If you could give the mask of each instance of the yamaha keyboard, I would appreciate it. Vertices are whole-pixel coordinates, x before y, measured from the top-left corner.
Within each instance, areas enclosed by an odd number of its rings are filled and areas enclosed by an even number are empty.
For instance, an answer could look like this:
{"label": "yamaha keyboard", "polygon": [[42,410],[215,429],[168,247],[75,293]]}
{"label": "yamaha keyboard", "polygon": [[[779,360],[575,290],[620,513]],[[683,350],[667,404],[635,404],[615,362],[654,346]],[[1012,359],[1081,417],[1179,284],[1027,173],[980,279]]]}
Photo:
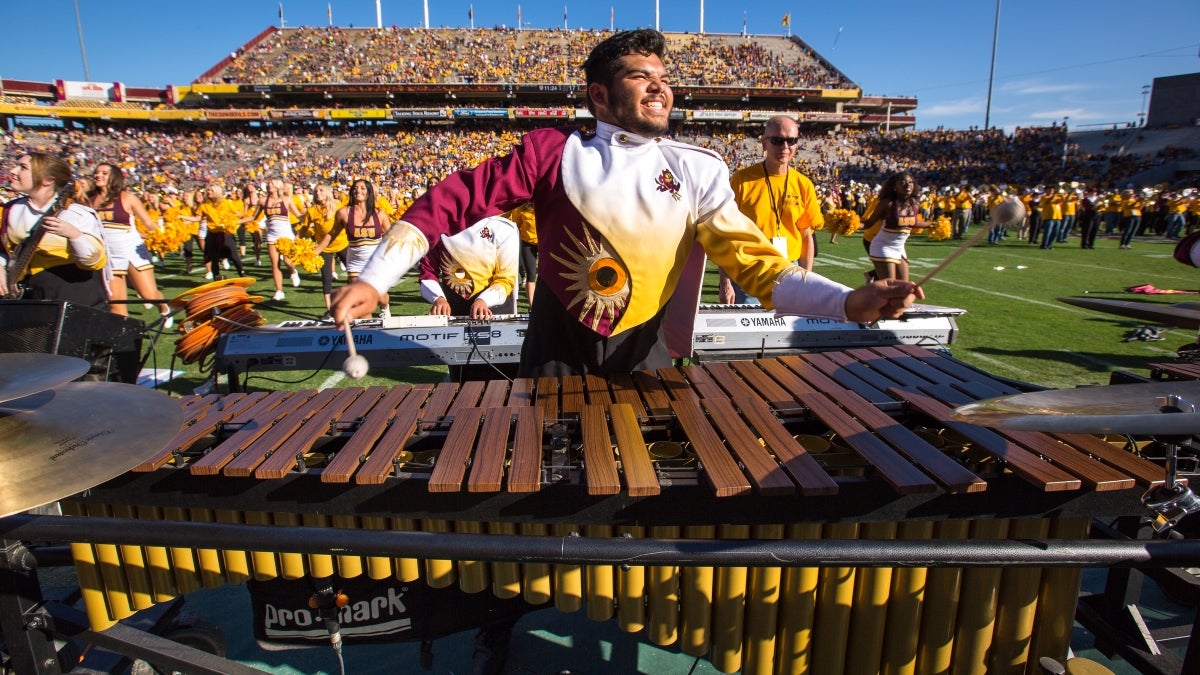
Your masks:
{"label": "yamaha keyboard", "polygon": [[[780,317],[755,305],[701,305],[697,314],[693,340],[694,357],[700,360],[723,360],[757,358],[836,349],[907,344],[939,349],[954,342],[957,332],[955,318],[965,310],[916,304],[900,319],[867,324],[790,316]],[[351,326],[357,352],[366,357],[373,368],[430,365],[464,366],[518,364],[529,314],[495,315],[491,320],[426,315],[356,320]],[[231,375],[265,371],[339,369],[348,355],[344,334],[328,321],[289,321],[278,324],[226,334],[217,343],[215,367]]]}
{"label": "yamaha keyboard", "polygon": [[699,360],[729,360],[789,355],[797,353],[863,347],[909,344],[933,348],[941,348],[953,343],[958,329],[953,317],[966,313],[962,309],[916,304],[901,319],[881,321],[871,324],[794,316],[779,316],[756,305],[701,305],[695,321],[693,336],[693,354]]}

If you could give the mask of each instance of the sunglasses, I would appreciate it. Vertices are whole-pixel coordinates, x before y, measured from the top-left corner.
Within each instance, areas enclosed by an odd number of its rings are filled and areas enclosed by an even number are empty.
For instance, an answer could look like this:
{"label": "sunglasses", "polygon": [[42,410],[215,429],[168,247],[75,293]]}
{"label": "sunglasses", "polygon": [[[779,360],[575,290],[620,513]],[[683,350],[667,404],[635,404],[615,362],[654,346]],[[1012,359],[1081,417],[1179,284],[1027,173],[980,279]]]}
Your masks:
{"label": "sunglasses", "polygon": [[770,143],[777,147],[783,146],[785,143],[790,146],[796,146],[799,141],[798,137],[769,136],[767,139]]}

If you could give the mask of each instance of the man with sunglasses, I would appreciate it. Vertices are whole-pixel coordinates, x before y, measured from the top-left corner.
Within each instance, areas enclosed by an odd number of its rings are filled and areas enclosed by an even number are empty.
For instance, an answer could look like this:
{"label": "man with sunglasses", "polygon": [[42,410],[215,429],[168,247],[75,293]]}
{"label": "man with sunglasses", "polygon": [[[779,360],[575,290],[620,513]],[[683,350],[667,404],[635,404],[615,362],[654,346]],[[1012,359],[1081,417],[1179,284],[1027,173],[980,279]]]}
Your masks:
{"label": "man with sunglasses", "polygon": [[[824,223],[818,196],[812,181],[790,166],[799,144],[799,129],[795,118],[779,115],[768,120],[760,139],[764,155],[763,161],[744,167],[733,174],[730,183],[738,209],[755,223],[781,254],[807,271],[812,271],[815,247],[812,231]],[[722,271],[719,288],[720,299],[724,303],[744,304],[758,301],[751,297]]]}

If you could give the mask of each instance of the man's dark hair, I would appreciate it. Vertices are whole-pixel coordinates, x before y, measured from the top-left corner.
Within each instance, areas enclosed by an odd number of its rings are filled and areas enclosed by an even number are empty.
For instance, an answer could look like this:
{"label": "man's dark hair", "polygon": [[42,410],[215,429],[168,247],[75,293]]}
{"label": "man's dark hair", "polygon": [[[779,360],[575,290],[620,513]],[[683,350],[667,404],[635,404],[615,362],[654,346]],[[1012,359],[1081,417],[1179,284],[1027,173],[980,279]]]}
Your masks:
{"label": "man's dark hair", "polygon": [[[639,29],[616,33],[595,46],[584,63],[585,82],[589,86],[593,81],[610,87],[619,68],[619,60],[628,54],[655,55],[661,59],[665,58],[666,44],[664,36],[659,31],[651,29]],[[593,110],[590,94],[587,98],[588,110]]]}

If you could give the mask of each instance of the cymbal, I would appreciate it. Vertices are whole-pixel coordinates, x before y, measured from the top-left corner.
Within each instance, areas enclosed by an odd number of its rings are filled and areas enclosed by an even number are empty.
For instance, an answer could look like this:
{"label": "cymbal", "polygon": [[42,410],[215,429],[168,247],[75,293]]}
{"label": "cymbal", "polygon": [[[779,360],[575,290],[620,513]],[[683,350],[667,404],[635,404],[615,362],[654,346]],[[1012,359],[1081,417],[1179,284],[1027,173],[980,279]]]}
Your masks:
{"label": "cymbal", "polygon": [[[958,420],[983,426],[1022,430],[1064,433],[1114,433],[1160,435],[1188,435],[1200,432],[1200,413],[1189,409],[1188,403],[1200,409],[1200,381],[1168,381],[1041,391],[998,397],[961,406],[953,412]],[[1184,412],[1165,411],[1171,396],[1180,397],[1185,403],[1175,405]]]}
{"label": "cymbal", "polygon": [[20,398],[52,388],[79,378],[88,372],[90,365],[86,360],[74,357],[54,354],[30,353],[1,353],[0,358],[0,402]]}
{"label": "cymbal", "polygon": [[153,456],[180,431],[184,416],[178,401],[151,389],[128,384],[104,382],[71,382],[0,405],[0,518],[69,496],[111,479]]}
{"label": "cymbal", "polygon": [[1200,328],[1200,312],[1193,302],[1169,304],[1163,304],[1151,302],[1110,299],[1105,298],[1065,297],[1058,301],[1075,306],[1121,316],[1174,326],[1179,328],[1192,329]]}

